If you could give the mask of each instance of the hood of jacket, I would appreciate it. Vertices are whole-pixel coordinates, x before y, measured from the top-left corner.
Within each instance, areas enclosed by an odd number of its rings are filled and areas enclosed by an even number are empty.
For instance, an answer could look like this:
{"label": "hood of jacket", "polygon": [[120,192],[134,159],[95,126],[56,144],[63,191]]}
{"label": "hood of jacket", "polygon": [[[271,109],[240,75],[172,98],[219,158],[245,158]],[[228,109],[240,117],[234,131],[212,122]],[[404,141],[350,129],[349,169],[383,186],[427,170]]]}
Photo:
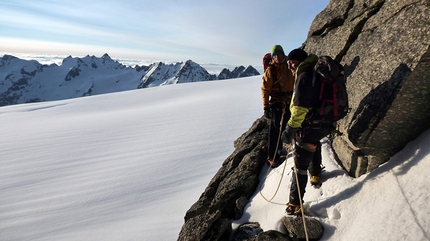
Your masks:
{"label": "hood of jacket", "polygon": [[305,60],[300,63],[296,70],[295,75],[295,79],[309,67],[314,67],[318,60],[318,56],[314,54],[310,54]]}

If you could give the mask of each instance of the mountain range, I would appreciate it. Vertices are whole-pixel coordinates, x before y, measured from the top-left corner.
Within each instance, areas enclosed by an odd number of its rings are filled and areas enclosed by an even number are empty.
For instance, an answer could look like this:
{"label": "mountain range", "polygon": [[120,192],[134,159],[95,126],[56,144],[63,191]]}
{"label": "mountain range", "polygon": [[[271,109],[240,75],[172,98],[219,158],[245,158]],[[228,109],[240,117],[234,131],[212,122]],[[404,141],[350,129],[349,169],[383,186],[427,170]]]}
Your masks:
{"label": "mountain range", "polygon": [[140,66],[130,67],[112,59],[107,53],[100,57],[86,55],[82,58],[69,56],[63,59],[61,65],[53,64],[41,64],[35,60],[24,60],[7,54],[0,58],[0,106],[65,99],[94,95],[173,84],[203,81],[221,80],[260,75],[258,71],[252,66],[240,66],[231,71],[225,67],[219,74],[210,74],[207,70],[191,60],[169,64],[157,62],[147,66]]}

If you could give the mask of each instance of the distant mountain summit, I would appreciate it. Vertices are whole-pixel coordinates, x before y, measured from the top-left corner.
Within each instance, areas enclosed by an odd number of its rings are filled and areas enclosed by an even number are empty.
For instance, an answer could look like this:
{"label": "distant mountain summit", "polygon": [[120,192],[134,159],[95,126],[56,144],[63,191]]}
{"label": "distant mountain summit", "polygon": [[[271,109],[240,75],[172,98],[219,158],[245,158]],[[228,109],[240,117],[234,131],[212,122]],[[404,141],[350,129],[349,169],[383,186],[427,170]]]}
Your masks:
{"label": "distant mountain summit", "polygon": [[245,67],[237,67],[232,71],[224,68],[219,75],[208,73],[206,69],[191,60],[170,64],[165,64],[161,62],[154,63],[148,66],[141,66],[129,67],[111,59],[107,53],[101,57],[87,56],[80,58],[69,56],[63,59],[61,65],[54,64],[44,65],[35,60],[25,60],[9,55],[5,55],[0,58],[0,106],[24,103],[47,101],[64,99],[144,88],[173,84],[203,81],[219,80],[261,75],[258,71],[251,66]]}
{"label": "distant mountain summit", "polygon": [[207,72],[204,68],[192,61],[188,59],[185,63],[181,62],[175,64],[171,64],[167,65],[161,62],[155,63],[148,67],[147,72],[141,79],[141,83],[139,84],[138,88],[143,88],[163,85],[172,84],[192,82],[203,81],[208,81],[216,79],[216,75],[212,75]]}
{"label": "distant mountain summit", "polygon": [[218,79],[229,79],[236,78],[247,77],[251,76],[260,75],[260,74],[256,69],[251,66],[248,66],[245,70],[245,67],[241,66],[240,67],[236,67],[233,71],[227,70],[229,69],[224,68],[218,76]]}

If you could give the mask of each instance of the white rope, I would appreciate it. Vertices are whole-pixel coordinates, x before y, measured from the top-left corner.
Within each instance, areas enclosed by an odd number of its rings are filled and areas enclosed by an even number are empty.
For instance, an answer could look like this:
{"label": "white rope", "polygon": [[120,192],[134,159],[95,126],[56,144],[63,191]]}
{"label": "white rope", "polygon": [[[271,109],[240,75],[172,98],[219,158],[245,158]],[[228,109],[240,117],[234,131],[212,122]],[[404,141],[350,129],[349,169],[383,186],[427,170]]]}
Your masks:
{"label": "white rope", "polygon": [[296,163],[293,159],[294,163],[294,169],[296,181],[297,188],[299,196],[300,207],[302,215],[302,219],[304,227],[305,234],[306,240],[307,241],[309,241],[307,229],[305,220],[304,209],[301,194],[300,186],[298,176],[298,170],[296,166]]}
{"label": "white rope", "polygon": [[[262,185],[267,178],[270,170],[270,167],[266,173],[265,177],[261,183],[260,184],[259,192],[262,197],[268,202],[270,203],[274,198],[278,192],[284,175],[287,162],[287,160],[285,160],[284,166],[282,172],[280,180],[277,186],[277,188],[275,192],[271,198],[269,199],[266,198],[262,193]],[[290,151],[287,151],[287,157],[289,152]]]}
{"label": "white rope", "polygon": [[[274,198],[278,192],[284,175],[286,166],[287,160],[285,160],[285,161],[281,177],[276,190],[272,197],[269,199],[266,198],[262,193],[262,185],[267,178],[270,170],[270,167],[267,171],[265,177],[260,184],[259,192],[262,197],[268,202],[270,203]],[[275,160],[278,150],[282,132],[282,128],[284,116],[286,111],[286,107],[284,103],[281,119],[280,122],[280,127],[278,136],[277,143],[275,150],[274,157],[273,155],[273,160]],[[288,158],[289,151],[289,147],[287,150],[287,155],[286,159]]]}
{"label": "white rope", "polygon": [[[304,228],[305,233],[306,241],[309,241],[304,212],[304,209],[301,194],[296,164],[293,157],[294,166],[294,170],[296,179],[296,183],[298,190],[300,205],[300,206]],[[285,161],[283,169],[279,183],[278,183],[276,191],[270,199],[267,199],[262,193],[262,185],[267,178],[270,170],[270,167],[266,173],[265,177],[260,184],[259,192],[262,197],[268,202],[270,203],[274,198],[278,192],[284,175],[287,162],[287,160],[286,160]],[[275,160],[279,146],[280,138],[281,140],[282,126],[285,112],[285,108],[284,106],[280,124],[280,130],[278,135],[278,139],[274,155],[273,160]],[[290,148],[287,148],[287,157],[285,158],[288,159],[288,155],[290,151]]]}

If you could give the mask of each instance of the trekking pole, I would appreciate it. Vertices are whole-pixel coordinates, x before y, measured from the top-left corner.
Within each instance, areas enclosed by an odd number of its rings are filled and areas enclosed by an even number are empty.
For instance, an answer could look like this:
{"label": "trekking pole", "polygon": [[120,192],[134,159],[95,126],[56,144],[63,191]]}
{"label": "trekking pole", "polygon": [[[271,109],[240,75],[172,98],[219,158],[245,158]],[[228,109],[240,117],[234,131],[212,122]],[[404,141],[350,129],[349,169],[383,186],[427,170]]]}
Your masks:
{"label": "trekking pole", "polygon": [[306,237],[306,241],[309,241],[307,229],[305,220],[304,209],[301,194],[300,186],[298,176],[298,170],[296,166],[296,161],[294,159],[294,151],[293,153],[294,169],[296,181],[297,188],[299,196],[300,207],[302,215],[302,219],[304,227],[305,237]]}

